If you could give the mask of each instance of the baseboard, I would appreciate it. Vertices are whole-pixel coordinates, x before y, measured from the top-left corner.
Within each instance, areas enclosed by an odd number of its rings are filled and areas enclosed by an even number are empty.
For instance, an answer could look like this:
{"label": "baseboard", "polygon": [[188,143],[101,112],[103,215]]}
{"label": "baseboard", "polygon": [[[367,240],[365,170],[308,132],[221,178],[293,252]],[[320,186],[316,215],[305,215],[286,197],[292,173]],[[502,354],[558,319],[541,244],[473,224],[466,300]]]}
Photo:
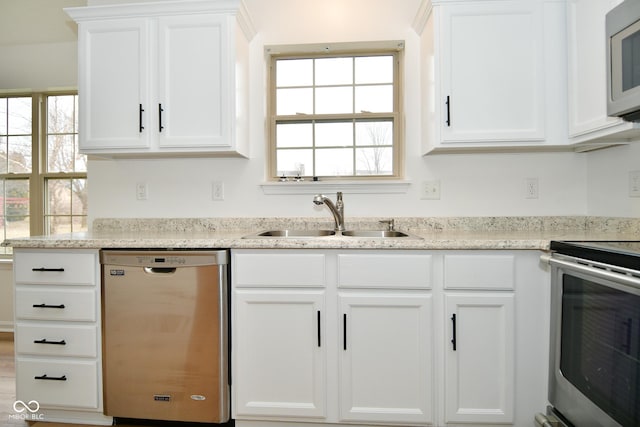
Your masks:
{"label": "baseboard", "polygon": [[13,334],[14,330],[14,323],[11,321],[0,321],[0,335],[3,333],[9,333]]}

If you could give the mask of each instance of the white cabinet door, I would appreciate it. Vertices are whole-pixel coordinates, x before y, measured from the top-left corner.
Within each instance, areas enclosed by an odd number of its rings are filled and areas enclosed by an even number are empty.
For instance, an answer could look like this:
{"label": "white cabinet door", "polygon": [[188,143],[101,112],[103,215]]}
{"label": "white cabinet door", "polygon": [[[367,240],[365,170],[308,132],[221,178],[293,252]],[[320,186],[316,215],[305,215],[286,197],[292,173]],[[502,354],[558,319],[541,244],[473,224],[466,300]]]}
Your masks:
{"label": "white cabinet door", "polygon": [[510,293],[487,292],[472,294],[449,294],[445,296],[448,327],[447,348],[445,359],[445,402],[446,422],[503,423],[512,424],[514,419],[515,371],[514,306],[514,295]]}
{"label": "white cabinet door", "polygon": [[441,79],[442,90],[439,108],[443,109],[442,142],[479,141],[527,141],[544,139],[544,60],[541,9],[537,2],[524,2],[502,1],[498,2],[472,2],[443,6],[441,18],[442,28],[440,50],[442,57]]}
{"label": "white cabinet door", "polygon": [[314,417],[320,419],[325,417],[326,373],[326,357],[324,301],[324,291],[234,290],[233,336],[234,368],[233,376],[236,416],[303,417]]}
{"label": "white cabinet door", "polygon": [[607,116],[606,36],[605,27],[605,14],[622,1],[620,0],[569,0],[567,4],[568,60],[569,134],[573,141],[580,144],[597,146],[623,142],[628,138],[638,137],[640,131],[637,124],[626,122],[619,118]]}
{"label": "white cabinet door", "polygon": [[82,152],[90,152],[97,149],[111,149],[128,148],[145,149],[150,146],[150,112],[149,74],[151,63],[150,53],[148,49],[149,21],[145,19],[123,19],[121,20],[100,20],[81,23],[79,27],[79,70],[80,136],[79,145]]}
{"label": "white cabinet door", "polygon": [[228,44],[226,15],[204,15],[163,17],[158,19],[158,60],[159,64],[157,105],[153,105],[158,117],[158,131],[160,148],[174,147],[198,147],[230,145],[229,130],[232,117],[226,107],[233,88],[229,84]]}
{"label": "white cabinet door", "polygon": [[340,373],[340,419],[346,421],[389,423],[429,423],[432,419],[432,381],[431,296],[423,293],[406,294],[389,293],[366,294],[360,292],[352,294],[341,293],[339,297],[341,322],[340,353],[339,359]]}

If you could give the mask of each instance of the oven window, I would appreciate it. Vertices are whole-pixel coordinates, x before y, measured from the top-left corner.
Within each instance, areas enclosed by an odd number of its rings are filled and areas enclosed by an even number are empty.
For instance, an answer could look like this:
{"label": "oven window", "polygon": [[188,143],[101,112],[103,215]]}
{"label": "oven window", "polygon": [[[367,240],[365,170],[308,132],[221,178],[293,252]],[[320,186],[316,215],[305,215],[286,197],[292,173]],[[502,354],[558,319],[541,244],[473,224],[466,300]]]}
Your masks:
{"label": "oven window", "polygon": [[564,376],[568,380],[586,396],[624,427],[640,427],[640,334],[640,297],[586,280],[565,274],[563,280],[561,347],[560,368]]}
{"label": "oven window", "polygon": [[640,85],[640,30],[622,39],[622,88],[623,92],[636,87]]}

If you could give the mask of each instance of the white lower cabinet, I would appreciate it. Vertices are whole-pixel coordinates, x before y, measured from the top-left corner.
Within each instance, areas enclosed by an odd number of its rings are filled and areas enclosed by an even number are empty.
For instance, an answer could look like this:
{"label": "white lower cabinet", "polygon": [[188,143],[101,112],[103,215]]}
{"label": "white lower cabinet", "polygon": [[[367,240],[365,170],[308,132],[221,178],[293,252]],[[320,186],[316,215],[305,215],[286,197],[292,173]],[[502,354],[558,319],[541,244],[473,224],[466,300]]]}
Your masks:
{"label": "white lower cabinet", "polygon": [[539,266],[539,251],[308,250],[264,250],[232,249],[232,336],[233,416],[238,427],[276,427],[285,422],[291,427],[316,427],[322,425],[471,426],[508,425],[517,426],[532,425],[535,413],[545,410],[548,351],[548,273]]}
{"label": "white lower cabinet", "polygon": [[515,350],[514,341],[514,294],[502,294],[494,295],[490,292],[475,294],[445,295],[446,312],[450,319],[451,339],[445,359],[445,387],[446,421],[464,423],[477,422],[513,424],[515,390],[514,363]]}
{"label": "white lower cabinet", "polygon": [[358,291],[354,294],[339,293],[340,312],[342,316],[342,345],[339,358],[340,374],[340,420],[345,421],[389,423],[429,423],[432,418],[432,381],[431,295],[422,293],[416,294],[383,294]]}
{"label": "white lower cabinet", "polygon": [[28,414],[29,420],[111,425],[113,419],[103,415],[100,291],[100,269],[97,250],[25,249],[15,248],[14,253],[15,309],[16,399],[27,403],[37,402],[38,411]]}
{"label": "white lower cabinet", "polygon": [[242,369],[235,369],[233,379],[236,414],[241,417],[247,415],[263,415],[271,417],[325,417],[326,379],[326,347],[323,342],[324,291],[270,290],[236,290],[234,294],[234,329],[238,332],[232,340],[236,357],[234,361]]}

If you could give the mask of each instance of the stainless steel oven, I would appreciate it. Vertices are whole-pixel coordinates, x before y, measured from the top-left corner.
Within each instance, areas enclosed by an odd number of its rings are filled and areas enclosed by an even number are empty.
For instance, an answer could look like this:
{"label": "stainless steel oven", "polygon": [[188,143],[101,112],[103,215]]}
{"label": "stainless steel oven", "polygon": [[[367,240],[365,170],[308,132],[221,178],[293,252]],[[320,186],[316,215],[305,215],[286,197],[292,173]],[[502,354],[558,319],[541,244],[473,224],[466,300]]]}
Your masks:
{"label": "stainless steel oven", "polygon": [[[607,426],[640,427],[640,242],[552,242],[551,270],[551,314],[550,370],[548,396],[553,415],[549,420],[559,420],[576,427]],[[555,425],[551,422],[540,416],[536,418],[539,425]]]}

